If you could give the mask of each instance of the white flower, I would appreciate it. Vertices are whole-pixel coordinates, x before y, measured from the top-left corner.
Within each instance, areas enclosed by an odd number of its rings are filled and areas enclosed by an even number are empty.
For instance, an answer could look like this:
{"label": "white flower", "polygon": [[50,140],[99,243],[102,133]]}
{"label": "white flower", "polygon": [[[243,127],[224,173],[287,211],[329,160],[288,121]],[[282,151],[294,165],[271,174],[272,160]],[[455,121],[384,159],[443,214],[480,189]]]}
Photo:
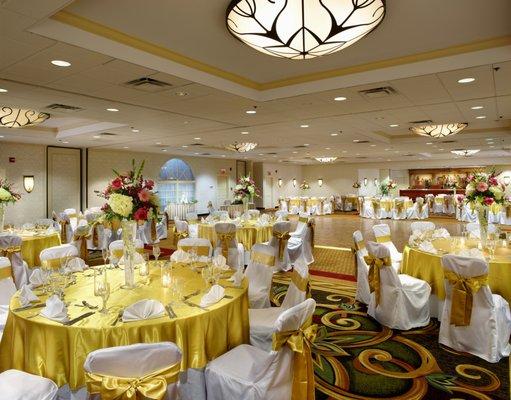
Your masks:
{"label": "white flower", "polygon": [[123,217],[128,217],[131,213],[133,209],[133,203],[131,197],[116,193],[112,194],[111,193],[108,203],[111,208],[113,212]]}
{"label": "white flower", "polygon": [[242,185],[238,184],[235,186],[235,190],[239,190],[242,189]]}
{"label": "white flower", "polygon": [[472,195],[475,192],[475,188],[473,183],[469,183],[466,188],[465,194],[468,196]]}
{"label": "white flower", "polygon": [[491,186],[489,190],[490,190],[491,194],[492,192],[496,200],[500,200],[503,198],[504,194],[500,188],[496,186]]}
{"label": "white flower", "polygon": [[7,190],[1,187],[0,188],[0,201],[8,201],[12,199],[12,197],[11,193]]}

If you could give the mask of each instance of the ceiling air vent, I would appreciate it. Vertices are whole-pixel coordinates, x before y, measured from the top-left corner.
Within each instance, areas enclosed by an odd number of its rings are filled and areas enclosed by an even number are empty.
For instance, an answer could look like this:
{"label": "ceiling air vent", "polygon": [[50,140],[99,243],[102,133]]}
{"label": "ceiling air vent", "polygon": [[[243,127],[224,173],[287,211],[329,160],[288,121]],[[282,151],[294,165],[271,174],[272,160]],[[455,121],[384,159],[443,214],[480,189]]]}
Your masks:
{"label": "ceiling air vent", "polygon": [[309,146],[307,146],[301,145],[292,146],[295,148],[305,148]]}
{"label": "ceiling air vent", "polygon": [[188,145],[191,147],[197,147],[204,146],[204,144],[200,143],[192,143]]}
{"label": "ceiling air vent", "polygon": [[434,122],[431,120],[421,120],[417,121],[410,121],[409,124],[414,125],[424,125],[431,124]]}
{"label": "ceiling air vent", "polygon": [[356,159],[366,159],[369,157],[362,156],[358,156],[360,157],[356,157]]}
{"label": "ceiling air vent", "polygon": [[353,142],[356,144],[363,144],[370,143],[370,141],[366,140],[357,140]]}
{"label": "ceiling air vent", "polygon": [[104,132],[99,134],[101,135],[99,136],[117,136],[117,134],[108,132]]}
{"label": "ceiling air vent", "polygon": [[269,155],[277,155],[277,153],[275,152],[270,152],[265,154]]}
{"label": "ceiling air vent", "polygon": [[125,83],[124,85],[132,88],[138,90],[146,92],[154,93],[162,91],[172,87],[172,85],[168,83],[147,77],[143,77]]}
{"label": "ceiling air vent", "polygon": [[79,111],[83,110],[83,108],[75,106],[66,105],[64,104],[54,103],[44,107],[47,109],[56,110],[54,111],[64,112],[66,113]]}
{"label": "ceiling air vent", "polygon": [[209,156],[212,154],[210,153],[202,153],[200,155],[205,156]]}
{"label": "ceiling air vent", "polygon": [[360,94],[368,98],[373,99],[381,98],[397,94],[397,91],[393,88],[389,86],[383,86],[385,87],[381,87],[375,88],[359,91]]}
{"label": "ceiling air vent", "polygon": [[405,157],[413,157],[416,155],[414,154],[408,153],[403,155]]}
{"label": "ceiling air vent", "polygon": [[454,140],[444,140],[446,141],[442,141],[441,143],[446,144],[456,143],[456,141]]}

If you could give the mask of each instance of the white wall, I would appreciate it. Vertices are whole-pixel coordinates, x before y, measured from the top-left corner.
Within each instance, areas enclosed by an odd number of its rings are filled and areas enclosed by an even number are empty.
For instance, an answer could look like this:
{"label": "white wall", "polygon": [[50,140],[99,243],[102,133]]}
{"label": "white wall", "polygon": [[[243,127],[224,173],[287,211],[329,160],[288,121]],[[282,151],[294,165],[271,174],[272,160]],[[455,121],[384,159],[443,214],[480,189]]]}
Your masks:
{"label": "white wall", "polygon": [[[286,165],[279,163],[263,163],[262,169],[263,179],[262,191],[263,207],[268,208],[274,207],[275,205],[270,203],[267,199],[269,197],[264,194],[273,191],[273,198],[275,203],[279,197],[294,196],[307,193],[300,190],[299,186],[303,179],[303,167],[298,165]],[[273,177],[273,187],[269,187],[267,177]],[[282,179],[282,187],[278,187],[278,178]],[[293,179],[296,179],[296,187],[293,186]]]}
{"label": "white wall", "polygon": [[[380,169],[376,168],[371,169],[358,169],[358,182],[362,185],[358,190],[358,194],[361,196],[373,196],[377,195],[379,191],[380,173]],[[364,179],[367,179],[367,185],[364,184]],[[376,186],[374,180],[376,179],[377,181]]]}

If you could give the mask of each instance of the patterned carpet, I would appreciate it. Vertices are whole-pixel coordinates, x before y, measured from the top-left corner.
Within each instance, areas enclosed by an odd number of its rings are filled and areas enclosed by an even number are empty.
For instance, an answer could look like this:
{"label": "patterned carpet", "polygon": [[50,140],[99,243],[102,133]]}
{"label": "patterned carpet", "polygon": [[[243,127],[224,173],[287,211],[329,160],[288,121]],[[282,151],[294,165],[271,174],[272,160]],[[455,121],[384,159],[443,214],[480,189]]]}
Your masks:
{"label": "patterned carpet", "polygon": [[316,245],[314,248],[314,258],[315,262],[310,266],[310,273],[314,275],[318,275],[349,280],[355,280],[356,270],[354,258],[352,251],[348,248],[344,248],[327,246],[322,246]]}
{"label": "patterned carpet", "polygon": [[[315,277],[312,281],[312,293],[318,304],[313,322],[322,325],[319,336],[314,345],[313,352],[316,381],[316,400],[346,399],[367,400],[385,399],[404,400],[427,399],[435,400],[474,399],[485,399],[502,400],[510,398],[509,385],[509,368],[508,359],[503,359],[500,363],[491,364],[471,355],[458,353],[438,345],[438,322],[434,319],[428,327],[404,332],[392,330],[382,326],[366,314],[366,307],[354,300],[356,286],[353,282]],[[273,295],[275,304],[280,304],[287,290],[288,277],[279,273],[274,280]]]}

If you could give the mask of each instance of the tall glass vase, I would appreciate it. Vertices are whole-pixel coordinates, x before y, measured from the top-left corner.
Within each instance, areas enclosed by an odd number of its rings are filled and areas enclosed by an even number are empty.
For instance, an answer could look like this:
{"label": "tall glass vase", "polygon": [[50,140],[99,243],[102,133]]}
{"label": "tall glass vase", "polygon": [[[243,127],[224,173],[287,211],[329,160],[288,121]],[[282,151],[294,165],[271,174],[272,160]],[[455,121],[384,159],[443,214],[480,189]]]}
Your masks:
{"label": "tall glass vase", "polygon": [[135,276],[134,272],[135,262],[135,244],[137,225],[136,221],[128,220],[123,220],[121,224],[122,228],[122,237],[124,248],[124,260],[125,282],[122,288],[128,289],[132,289],[136,287],[135,282]]}
{"label": "tall glass vase", "polygon": [[483,248],[486,246],[488,235],[488,224],[489,208],[485,206],[482,206],[477,208],[477,212],[479,227],[481,244]]}
{"label": "tall glass vase", "polygon": [[1,203],[0,201],[0,233],[4,231],[4,222],[6,205],[5,203]]}
{"label": "tall glass vase", "polygon": [[243,208],[243,212],[245,215],[248,214],[249,206],[249,199],[248,197],[244,197],[242,198]]}

